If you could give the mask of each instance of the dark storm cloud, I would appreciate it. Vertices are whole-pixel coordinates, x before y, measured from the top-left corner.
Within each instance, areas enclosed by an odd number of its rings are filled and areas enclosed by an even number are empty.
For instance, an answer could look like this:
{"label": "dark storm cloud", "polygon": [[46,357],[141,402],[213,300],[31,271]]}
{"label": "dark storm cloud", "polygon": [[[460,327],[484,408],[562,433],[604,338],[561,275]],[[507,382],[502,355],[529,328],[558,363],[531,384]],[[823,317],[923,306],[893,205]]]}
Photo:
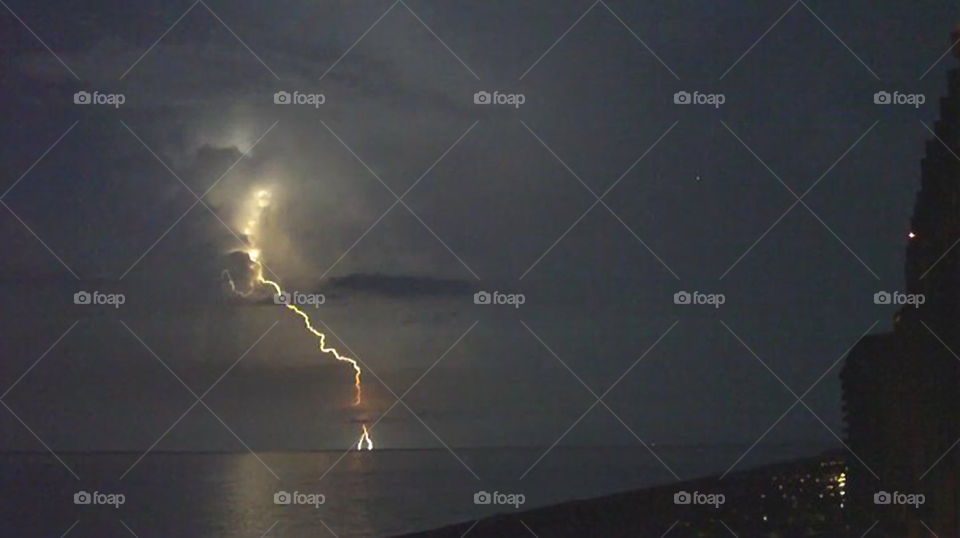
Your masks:
{"label": "dark storm cloud", "polygon": [[447,279],[408,275],[366,274],[360,273],[331,278],[328,289],[333,291],[374,293],[394,297],[431,297],[455,295],[460,296],[472,292],[472,284],[465,280]]}
{"label": "dark storm cloud", "polygon": [[[421,298],[457,298],[461,300],[471,296],[475,289],[475,285],[469,281],[412,275],[395,275],[376,273],[358,273],[331,278],[320,284],[299,288],[295,291],[306,294],[322,294],[326,301],[332,301],[379,297],[397,300],[409,300]],[[245,253],[238,251],[227,255],[227,271],[224,275],[224,289],[228,292],[236,290],[244,294],[255,290],[253,279],[255,268]],[[237,304],[255,304],[275,306],[274,297],[259,294],[249,297],[232,297]]]}

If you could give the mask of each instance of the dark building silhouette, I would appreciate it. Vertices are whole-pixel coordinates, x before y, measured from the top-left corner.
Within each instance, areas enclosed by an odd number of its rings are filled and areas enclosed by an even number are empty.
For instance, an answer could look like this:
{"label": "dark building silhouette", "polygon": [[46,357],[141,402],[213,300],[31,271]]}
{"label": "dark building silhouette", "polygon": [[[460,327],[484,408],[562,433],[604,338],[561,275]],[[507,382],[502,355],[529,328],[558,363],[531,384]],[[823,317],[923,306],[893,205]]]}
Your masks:
{"label": "dark building silhouette", "polygon": [[[960,360],[953,352],[960,351],[960,159],[960,72],[955,68],[948,73],[948,94],[940,100],[940,118],[933,129],[936,136],[928,141],[907,242],[905,266],[906,294],[922,294],[926,301],[919,307],[904,305],[896,315],[892,332],[864,337],[851,351],[841,374],[849,449],[846,512],[851,535],[858,536],[874,525],[868,536],[908,538],[938,536],[942,538],[960,536],[960,499],[957,488],[960,473]],[[916,499],[923,494],[923,504],[903,504]],[[953,53],[960,58],[960,46]],[[954,44],[960,35],[954,32]]]}

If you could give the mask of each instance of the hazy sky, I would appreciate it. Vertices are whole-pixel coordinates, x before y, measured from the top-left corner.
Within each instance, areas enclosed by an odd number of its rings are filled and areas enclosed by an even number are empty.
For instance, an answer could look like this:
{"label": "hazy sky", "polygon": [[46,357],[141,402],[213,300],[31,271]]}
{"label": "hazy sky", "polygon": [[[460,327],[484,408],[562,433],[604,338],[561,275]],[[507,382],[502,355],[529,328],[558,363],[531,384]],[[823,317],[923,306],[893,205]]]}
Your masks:
{"label": "hazy sky", "polygon": [[[957,9],[948,2],[743,2],[595,3],[566,1],[457,3],[447,2],[221,2],[159,2],[82,9],[74,3],[10,0],[3,12],[0,147],[4,166],[2,224],[2,357],[3,401],[52,448],[144,450],[196,401],[144,344],[200,395],[249,350],[203,401],[252,448],[344,448],[356,440],[359,420],[374,421],[442,356],[404,400],[390,411],[373,434],[380,447],[474,446],[551,444],[597,400],[543,345],[547,346],[599,396],[672,327],[603,400],[639,437],[658,443],[753,443],[796,401],[746,346],[800,396],[868,329],[886,330],[894,308],[873,305],[873,292],[902,289],[902,252],[924,147],[953,58],[943,58]],[[364,404],[352,407],[351,370],[322,355],[291,313],[271,303],[231,299],[219,277],[237,240],[251,194],[264,187],[274,196],[263,217],[263,260],[289,288],[326,293],[327,303],[311,314],[335,332],[332,342],[367,365]],[[221,423],[199,404],[157,446],[161,449],[244,449]],[[566,435],[563,444],[636,444],[633,435],[600,404]],[[799,404],[764,439],[837,445],[834,435]],[[804,399],[827,426],[842,436],[836,367]],[[11,412],[0,413],[3,449],[43,448]],[[77,290],[125,293],[121,308],[72,304]],[[477,290],[526,294],[521,308],[472,304]],[[721,308],[673,304],[678,290],[725,294]],[[878,91],[925,94],[924,106],[877,106],[872,96]],[[124,94],[120,107],[73,104],[80,90]],[[474,104],[475,91],[524,94],[520,107]],[[280,90],[325,95],[320,107],[273,104]],[[676,91],[725,95],[723,106],[675,105]],[[26,376],[16,381],[76,321],[72,329]]]}

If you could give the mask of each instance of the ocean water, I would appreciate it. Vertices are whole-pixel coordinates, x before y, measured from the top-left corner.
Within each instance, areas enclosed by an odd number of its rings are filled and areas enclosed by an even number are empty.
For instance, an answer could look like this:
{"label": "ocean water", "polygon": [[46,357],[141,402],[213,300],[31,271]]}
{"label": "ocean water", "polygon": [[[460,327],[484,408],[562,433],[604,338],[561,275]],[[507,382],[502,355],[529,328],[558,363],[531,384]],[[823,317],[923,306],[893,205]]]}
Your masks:
{"label": "ocean water", "polygon": [[[676,478],[642,447],[616,448],[556,448],[534,465],[544,449],[457,449],[458,459],[446,450],[386,450],[369,452],[201,453],[150,453],[120,478],[141,455],[133,453],[68,453],[59,455],[79,479],[48,453],[0,453],[0,536],[25,537],[161,537],[331,537],[391,536],[515,510],[514,506],[474,504],[474,495],[480,491],[523,495],[523,509],[672,482]],[[722,448],[657,448],[657,452],[682,480],[724,472],[747,448],[730,446]],[[773,450],[756,447],[749,457],[749,466],[815,454],[819,450],[808,447],[779,447]],[[322,505],[274,503],[277,491],[288,492],[302,502],[323,501]],[[97,501],[119,504],[74,504],[77,491],[96,492]],[[519,501],[517,496],[499,499]]]}

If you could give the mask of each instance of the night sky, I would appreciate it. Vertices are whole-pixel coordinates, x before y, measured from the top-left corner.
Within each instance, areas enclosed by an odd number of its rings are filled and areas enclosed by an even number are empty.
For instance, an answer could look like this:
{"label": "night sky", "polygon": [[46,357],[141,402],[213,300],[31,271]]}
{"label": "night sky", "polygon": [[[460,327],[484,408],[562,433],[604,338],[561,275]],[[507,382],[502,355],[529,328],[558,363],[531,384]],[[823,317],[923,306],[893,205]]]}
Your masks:
{"label": "night sky", "polygon": [[[2,401],[0,449],[21,450],[147,450],[208,450],[343,449],[355,443],[360,421],[372,424],[378,448],[537,446],[564,445],[701,444],[802,443],[824,448],[841,445],[839,360],[864,333],[888,330],[895,307],[875,305],[874,292],[903,290],[903,251],[924,149],[951,64],[949,32],[960,14],[950,2],[607,2],[239,1],[96,3],[7,1],[0,13],[2,141],[0,296]],[[269,300],[232,297],[221,275],[243,243],[244,208],[258,188],[271,190],[260,242],[264,264],[288,289],[325,294],[326,303],[309,313],[338,349],[364,363],[364,403],[353,407],[351,369],[321,354],[295,317]],[[72,296],[80,290],[125,294],[124,305],[75,305]],[[523,306],[473,304],[479,290],[525,294]],[[722,306],[673,304],[676,291],[725,294]],[[277,91],[324,94],[323,105],[274,104]],[[877,91],[925,95],[924,105],[876,105]],[[722,106],[674,104],[678,91],[724,95]],[[122,106],[73,103],[77,91],[124,95]],[[521,106],[473,103],[477,91],[524,95]]]}

